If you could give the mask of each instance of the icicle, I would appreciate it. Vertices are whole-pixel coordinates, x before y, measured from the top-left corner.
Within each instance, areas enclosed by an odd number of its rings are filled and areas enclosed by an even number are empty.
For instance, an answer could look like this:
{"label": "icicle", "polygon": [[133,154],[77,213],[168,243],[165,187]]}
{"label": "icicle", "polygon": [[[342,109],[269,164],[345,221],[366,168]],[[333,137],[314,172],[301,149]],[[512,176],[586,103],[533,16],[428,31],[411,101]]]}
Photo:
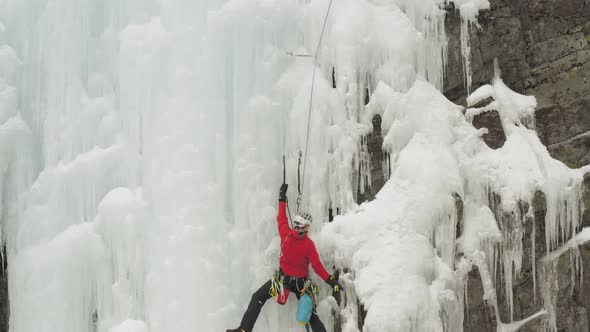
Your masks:
{"label": "icicle", "polygon": [[354,159],[355,167],[358,178],[358,188],[354,189],[355,195],[358,191],[360,194],[364,194],[366,190],[371,188],[372,181],[371,172],[371,160],[370,155],[368,151],[368,138],[363,136],[360,140],[358,149]]}
{"label": "icicle", "polygon": [[547,251],[549,252],[555,249],[573,237],[578,229],[584,208],[582,202],[582,181],[581,177],[572,178],[571,180],[562,178],[562,180],[568,180],[568,187],[562,188],[555,187],[560,181],[557,176],[549,181],[545,192],[547,199],[547,210],[545,220],[546,241]]}
{"label": "icicle", "polygon": [[461,20],[461,33],[460,37],[461,45],[461,51],[463,63],[464,76],[465,80],[465,86],[467,90],[467,96],[471,93],[472,80],[471,63],[471,45],[469,33],[469,26],[473,23],[470,21],[462,17]]}
{"label": "icicle", "polygon": [[389,180],[389,179],[391,175],[391,167],[392,169],[390,154],[388,153],[384,153],[384,158],[382,162],[382,167],[383,177],[385,181]]}
{"label": "icicle", "polygon": [[453,267],[455,258],[455,246],[456,228],[458,220],[457,210],[456,209],[454,200],[449,200],[446,211],[439,216],[437,221],[434,226],[433,235],[431,240],[440,257],[451,267]]}
{"label": "icicle", "polygon": [[576,273],[578,277],[578,284],[579,286],[578,291],[581,295],[583,293],[583,289],[584,285],[583,280],[584,282],[584,273],[583,260],[582,260],[579,252],[579,248],[577,248],[578,252],[577,253],[577,258]]}
{"label": "icicle", "polygon": [[461,15],[461,27],[460,31],[461,51],[464,69],[465,84],[467,91],[467,95],[470,95],[472,83],[471,58],[471,45],[469,31],[469,27],[474,26],[481,29],[477,21],[479,10],[488,9],[490,8],[490,4],[488,0],[454,0],[452,1],[458,9]]}
{"label": "icicle", "polygon": [[474,268],[473,264],[468,260],[463,257],[458,260],[459,261],[455,264],[456,266],[455,274],[457,279],[457,285],[456,289],[458,306],[460,306],[457,313],[458,317],[455,318],[454,323],[456,325],[447,325],[445,331],[461,331],[463,327],[464,320],[470,318],[465,316],[468,312],[465,308],[469,308],[468,294],[468,290],[469,274]]}
{"label": "icicle", "polygon": [[578,291],[581,295],[582,289],[582,284],[583,276],[582,274],[583,270],[582,263],[582,259],[580,254],[579,247],[575,246],[577,247],[570,248],[569,253],[570,271],[571,283],[570,296],[573,296],[574,291]]}
{"label": "icicle", "polygon": [[548,262],[541,265],[540,277],[541,283],[540,287],[543,300],[543,303],[546,314],[544,322],[544,327],[547,332],[557,332],[556,314],[555,309],[558,291],[557,265],[557,261],[551,261],[553,262]]}
{"label": "icicle", "polygon": [[501,257],[500,266],[500,273],[504,280],[505,294],[509,309],[510,317],[511,322],[513,319],[513,309],[514,305],[513,284],[514,279],[520,277],[522,266],[523,250],[522,241],[524,234],[524,224],[526,219],[519,203],[517,209],[508,213],[502,210],[498,196],[492,195],[492,199],[490,202],[490,206],[496,217],[503,236],[503,241],[498,246]]}

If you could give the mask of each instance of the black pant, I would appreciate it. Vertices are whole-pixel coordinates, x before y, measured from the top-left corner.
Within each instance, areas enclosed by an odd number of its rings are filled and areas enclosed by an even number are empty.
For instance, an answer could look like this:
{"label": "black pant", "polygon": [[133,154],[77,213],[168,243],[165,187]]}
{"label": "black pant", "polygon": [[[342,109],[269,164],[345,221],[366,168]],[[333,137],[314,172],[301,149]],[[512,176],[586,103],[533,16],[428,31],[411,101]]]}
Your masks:
{"label": "black pant", "polygon": [[[271,298],[270,292],[272,283],[270,279],[252,295],[251,300],[240,324],[240,328],[248,332],[251,332],[263,306],[267,300]],[[305,283],[305,278],[299,278],[283,275],[284,279],[283,286],[291,292],[296,294],[298,301],[300,297],[300,292],[303,288]],[[314,309],[310,319],[310,325],[313,332],[326,332],[326,329]]]}

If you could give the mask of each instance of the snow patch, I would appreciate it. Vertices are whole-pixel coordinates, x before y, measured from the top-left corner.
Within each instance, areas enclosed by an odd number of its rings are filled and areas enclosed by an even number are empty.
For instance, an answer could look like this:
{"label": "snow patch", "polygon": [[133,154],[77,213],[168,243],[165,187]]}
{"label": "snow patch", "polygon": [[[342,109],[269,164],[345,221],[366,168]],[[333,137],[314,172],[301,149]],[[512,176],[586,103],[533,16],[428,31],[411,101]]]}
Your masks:
{"label": "snow patch", "polygon": [[455,4],[456,8],[460,11],[461,15],[464,19],[468,21],[472,21],[472,22],[476,20],[479,13],[479,11],[483,10],[490,9],[490,4],[489,0],[452,0],[451,2]]}
{"label": "snow patch", "polygon": [[485,85],[479,88],[467,98],[467,105],[472,106],[489,98],[493,98],[492,102],[485,106],[480,108],[471,108],[467,110],[466,117],[471,120],[476,116],[484,112],[495,110],[500,113],[501,118],[504,131],[510,133],[513,126],[522,124],[526,125],[534,123],[534,115],[537,104],[535,97],[522,95],[515,92],[508,88],[500,78],[495,77],[492,85]]}

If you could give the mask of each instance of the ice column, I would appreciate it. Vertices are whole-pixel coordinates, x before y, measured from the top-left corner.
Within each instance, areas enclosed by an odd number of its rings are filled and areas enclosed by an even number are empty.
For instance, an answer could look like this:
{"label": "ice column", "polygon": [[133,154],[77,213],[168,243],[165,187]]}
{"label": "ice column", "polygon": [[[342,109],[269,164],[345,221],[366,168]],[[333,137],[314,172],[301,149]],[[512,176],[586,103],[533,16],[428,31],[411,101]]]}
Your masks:
{"label": "ice column", "polygon": [[[17,72],[21,63],[12,47],[0,44],[0,246],[2,271],[4,271],[6,257],[4,257],[4,246],[8,246],[8,252],[12,252],[15,244],[11,236],[18,225],[19,216],[18,203],[19,198],[26,190],[31,183],[34,170],[32,161],[33,153],[32,134],[30,128],[23,119],[18,105]],[[3,26],[0,21],[0,41],[3,41]]]}

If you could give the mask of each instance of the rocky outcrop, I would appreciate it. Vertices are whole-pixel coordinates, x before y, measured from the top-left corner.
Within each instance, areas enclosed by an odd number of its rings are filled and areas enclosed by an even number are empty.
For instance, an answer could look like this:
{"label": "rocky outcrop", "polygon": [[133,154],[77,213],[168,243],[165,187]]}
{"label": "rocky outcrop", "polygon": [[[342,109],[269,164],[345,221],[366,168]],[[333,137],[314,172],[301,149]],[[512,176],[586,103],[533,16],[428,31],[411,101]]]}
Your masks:
{"label": "rocky outcrop", "polygon": [[[473,74],[473,89],[488,83],[493,76],[494,59],[498,59],[504,82],[517,92],[536,96],[539,104],[536,112],[537,130],[542,141],[556,158],[567,161],[568,165],[576,167],[590,163],[590,157],[583,153],[585,143],[590,143],[590,122],[590,96],[589,92],[590,68],[590,2],[583,0],[565,0],[557,2],[548,0],[528,0],[524,1],[492,0],[491,10],[482,12],[479,19],[480,29],[474,26],[470,29],[471,47],[471,62]],[[451,10],[446,22],[449,39],[449,52],[444,91],[446,96],[459,104],[463,104],[467,93],[464,83],[460,45],[460,17]],[[476,119],[476,123],[488,123],[491,130],[498,130],[499,122],[495,123],[492,115],[481,115],[490,119]],[[498,146],[498,141],[490,145]]]}
{"label": "rocky outcrop", "polygon": [[[521,1],[491,0],[491,7],[489,11],[482,12],[479,19],[480,29],[474,26],[470,29],[473,89],[490,82],[494,71],[494,59],[498,60],[504,82],[515,91],[537,97],[536,128],[540,139],[547,147],[551,155],[571,167],[579,167],[590,164],[590,19],[590,0],[525,0]],[[568,254],[561,255],[557,263],[557,282],[559,291],[556,301],[557,327],[559,331],[588,331],[588,313],[590,309],[590,286],[590,271],[590,244],[580,247],[580,257],[584,267],[581,286],[571,277],[575,271]],[[542,308],[538,263],[537,268],[537,282],[533,283],[532,260],[538,261],[545,253],[544,242],[544,200],[541,196],[535,203],[535,253],[532,252],[531,239],[533,223],[526,223],[523,244],[525,254],[522,275],[514,282],[514,319],[523,319]],[[447,97],[459,104],[464,104],[467,92],[464,82],[460,42],[460,18],[451,7],[446,23],[449,40],[449,53],[444,92]],[[467,300],[469,304],[464,321],[465,331],[494,331],[496,318],[481,298],[482,288],[478,273],[475,269],[470,273]],[[490,132],[483,137],[491,148],[501,147],[505,140],[497,114],[490,112],[476,117],[473,123],[476,128],[486,127]],[[508,322],[507,303],[502,291],[498,291],[498,297],[500,320]],[[584,181],[586,186],[584,225],[590,225],[590,181]],[[526,331],[537,331],[542,329],[540,320],[534,320],[520,329]]]}
{"label": "rocky outcrop", "polygon": [[[553,157],[576,169],[590,163],[590,0],[525,0],[521,1],[491,0],[491,9],[480,14],[479,26],[470,28],[472,78],[471,92],[481,85],[489,83],[494,75],[494,62],[496,58],[504,81],[512,90],[537,97],[536,126],[539,137]],[[590,293],[590,243],[579,247],[579,257],[575,251],[557,258],[554,284],[557,289],[555,303],[556,324],[558,331],[589,331]],[[523,270],[513,283],[513,320],[521,320],[543,309],[542,283],[545,277],[540,259],[547,254],[545,243],[545,196],[539,192],[534,201],[534,220],[524,222],[523,251]],[[511,321],[503,278],[496,277],[498,312],[483,300],[483,287],[476,267],[469,275],[464,324],[464,331],[495,331],[498,320],[505,323]],[[446,23],[449,50],[444,89],[445,96],[456,103],[464,105],[468,93],[465,83],[460,41],[460,16],[450,7]],[[373,120],[374,132],[365,138],[371,175],[370,188],[357,192],[357,201],[372,200],[385,181],[383,170],[387,168],[386,156],[381,149],[380,117]],[[506,140],[497,112],[486,112],[472,120],[475,127],[489,129],[483,140],[492,148],[500,148]],[[586,189],[584,204],[586,208],[582,225],[590,227],[590,174],[584,184]],[[543,319],[535,319],[522,326],[519,331],[539,331],[545,328]],[[582,269],[576,269],[575,259],[581,262]]]}
{"label": "rocky outcrop", "polygon": [[367,181],[368,186],[362,188],[359,184],[357,187],[357,202],[360,203],[374,199],[379,190],[382,188],[386,180],[384,170],[388,168],[384,163],[388,162],[386,153],[382,151],[383,139],[381,125],[382,120],[380,115],[376,115],[372,120],[373,131],[363,139],[366,139],[367,152],[369,156],[369,162],[367,166],[369,169],[370,177]]}

